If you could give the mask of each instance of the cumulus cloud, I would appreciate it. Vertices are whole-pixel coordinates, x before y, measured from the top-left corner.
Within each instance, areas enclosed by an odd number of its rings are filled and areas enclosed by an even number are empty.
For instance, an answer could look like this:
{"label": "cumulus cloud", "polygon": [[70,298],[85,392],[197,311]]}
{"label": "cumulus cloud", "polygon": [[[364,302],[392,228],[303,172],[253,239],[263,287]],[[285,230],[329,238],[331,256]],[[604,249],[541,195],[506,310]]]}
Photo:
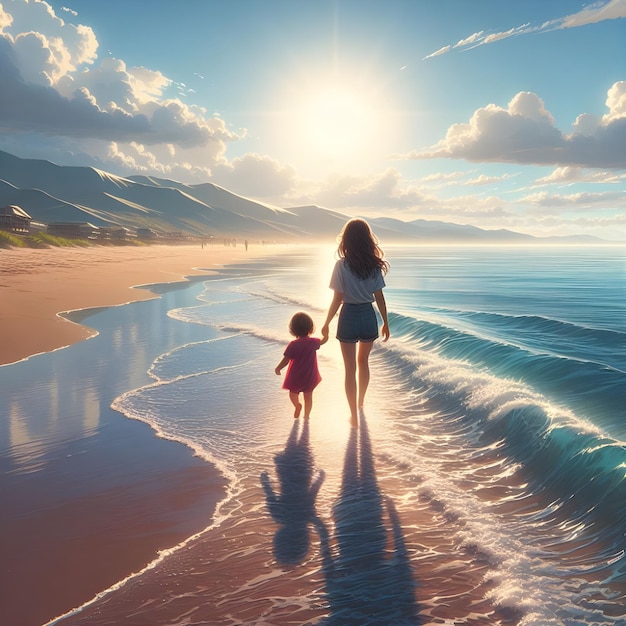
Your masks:
{"label": "cumulus cloud", "polygon": [[161,73],[142,67],[130,68],[122,61],[106,57],[97,65],[98,43],[90,27],[68,24],[58,17],[47,3],[14,0],[0,6],[0,127],[5,134],[13,133],[36,132],[49,136],[103,140],[130,144],[134,142],[147,145],[172,144],[183,148],[206,147],[212,144],[220,144],[220,148],[209,152],[222,153],[221,144],[238,139],[240,135],[229,130],[223,120],[210,116],[200,107],[189,106],[176,99],[165,99],[162,94],[171,81]]}
{"label": "cumulus cloud", "polygon": [[292,167],[282,165],[276,160],[267,156],[252,153],[248,153],[242,157],[236,158],[229,163],[218,164],[212,171],[212,180],[218,184],[232,190],[241,195],[262,198],[276,198],[286,195],[293,189],[296,179],[295,172]]}
{"label": "cumulus cloud", "polygon": [[[42,52],[48,56],[48,63],[55,68],[51,73],[59,77],[65,73],[73,71],[82,64],[92,64],[97,57],[98,42],[92,28],[82,25],[76,26],[68,23],[56,16],[52,8],[45,2],[27,2],[23,0],[13,0],[4,4],[4,10],[11,16],[11,24],[3,29],[3,35],[13,42],[18,38],[33,35],[39,38],[42,49],[40,51],[35,41],[31,41],[29,46],[17,47],[16,52],[16,62],[22,76],[37,76],[40,72],[40,61]],[[47,84],[43,75],[41,84]]]}
{"label": "cumulus cloud", "polygon": [[141,173],[146,175],[190,183],[204,183],[210,178],[211,168],[203,163],[211,164],[216,160],[221,157],[221,153],[207,154],[205,149],[200,154],[200,149],[181,149],[169,144],[161,144],[148,147],[136,142],[126,143],[110,142],[106,144],[101,143],[90,146],[90,154],[97,155],[100,161],[107,163],[109,168],[113,166],[121,172]]}
{"label": "cumulus cloud", "polygon": [[511,100],[506,108],[491,104],[477,110],[468,123],[455,124],[448,129],[446,137],[430,149],[423,151],[414,151],[402,157],[410,159],[451,158],[479,162],[504,162],[524,164],[546,164],[579,166],[591,168],[626,168],[626,80],[615,84],[609,89],[606,104],[610,111],[601,118],[594,120],[588,115],[584,124],[578,119],[571,134],[565,134],[555,127],[554,120],[539,96],[530,92],[520,92]]}
{"label": "cumulus cloud", "polygon": [[7,28],[12,24],[13,20],[12,16],[4,10],[2,4],[0,4],[0,35]]}
{"label": "cumulus cloud", "polygon": [[389,168],[380,174],[363,176],[334,175],[323,181],[311,191],[311,198],[327,207],[340,209],[351,208],[362,210],[377,210],[394,211],[417,210],[421,207],[430,207],[437,202],[434,196],[426,193],[415,185],[407,184],[396,169]]}

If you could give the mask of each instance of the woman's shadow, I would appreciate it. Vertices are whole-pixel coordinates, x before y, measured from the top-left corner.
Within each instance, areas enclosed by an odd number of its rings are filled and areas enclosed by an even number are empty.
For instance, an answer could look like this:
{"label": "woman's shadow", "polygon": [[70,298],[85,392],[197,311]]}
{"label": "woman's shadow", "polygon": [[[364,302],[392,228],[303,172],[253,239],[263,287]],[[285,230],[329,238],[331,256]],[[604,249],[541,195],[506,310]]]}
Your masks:
{"label": "woman's shadow", "polygon": [[324,473],[321,469],[313,480],[313,458],[309,443],[309,420],[303,420],[303,428],[298,439],[299,420],[295,420],[284,450],[274,457],[276,472],[280,486],[278,495],[274,490],[267,473],[263,472],[260,477],[266,496],[267,507],[272,517],[279,527],[274,537],[274,555],[276,560],[284,564],[295,564],[304,559],[308,552],[310,540],[309,533],[309,523],[317,526],[319,522],[315,509],[315,501],[324,478]]}
{"label": "woman's shadow", "polygon": [[[320,537],[327,600],[330,608],[330,614],[324,624],[328,626],[406,626],[419,624],[418,607],[415,597],[415,585],[398,515],[393,502],[388,498],[383,499],[377,481],[369,433],[364,414],[360,414],[360,428],[352,428],[346,450],[340,495],[334,507],[335,545],[331,546],[331,540],[327,528],[318,518],[313,518]],[[385,508],[389,530],[385,526]]]}

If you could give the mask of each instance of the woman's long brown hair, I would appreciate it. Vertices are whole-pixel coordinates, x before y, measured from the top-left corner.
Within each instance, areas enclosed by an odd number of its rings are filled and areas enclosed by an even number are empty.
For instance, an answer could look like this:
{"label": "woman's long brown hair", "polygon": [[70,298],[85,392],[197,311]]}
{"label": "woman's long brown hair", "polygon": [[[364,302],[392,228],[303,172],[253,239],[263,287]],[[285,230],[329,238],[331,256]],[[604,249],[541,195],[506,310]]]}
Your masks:
{"label": "woman's long brown hair", "polygon": [[339,239],[338,253],[341,258],[345,258],[347,264],[352,273],[361,279],[365,279],[372,276],[377,269],[381,270],[383,274],[387,273],[389,266],[388,262],[384,259],[384,253],[378,245],[378,241],[372,232],[368,223],[360,218],[356,218],[348,221],[344,227]]}

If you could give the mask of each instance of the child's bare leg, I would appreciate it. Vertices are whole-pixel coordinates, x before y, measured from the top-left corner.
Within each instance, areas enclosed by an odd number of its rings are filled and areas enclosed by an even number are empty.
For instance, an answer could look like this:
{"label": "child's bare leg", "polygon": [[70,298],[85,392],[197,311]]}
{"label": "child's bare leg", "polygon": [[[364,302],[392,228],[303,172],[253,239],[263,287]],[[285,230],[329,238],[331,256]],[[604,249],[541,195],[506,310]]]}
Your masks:
{"label": "child's bare leg", "polygon": [[290,401],[291,401],[295,408],[294,414],[294,418],[298,418],[302,409],[302,405],[299,401],[299,393],[290,391],[289,394]]}
{"label": "child's bare leg", "polygon": [[304,418],[307,419],[310,417],[313,402],[312,400],[313,392],[303,392],[304,404]]}

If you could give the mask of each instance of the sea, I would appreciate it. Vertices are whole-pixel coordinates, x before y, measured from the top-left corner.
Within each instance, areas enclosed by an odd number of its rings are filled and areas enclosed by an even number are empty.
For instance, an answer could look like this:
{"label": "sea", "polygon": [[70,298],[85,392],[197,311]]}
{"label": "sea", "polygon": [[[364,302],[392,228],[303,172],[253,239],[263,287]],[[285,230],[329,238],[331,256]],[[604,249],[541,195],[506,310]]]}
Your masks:
{"label": "sea", "polygon": [[[46,357],[45,375],[86,377],[88,354],[100,353],[98,376],[87,385],[76,384],[57,416],[58,429],[98,429],[88,418],[95,387],[107,387],[111,407],[120,418],[148,423],[155,436],[183,444],[226,477],[226,494],[211,519],[180,545],[164,545],[157,559],[62,615],[50,615],[49,624],[322,624],[330,626],[427,624],[626,625],[626,248],[617,246],[420,246],[383,246],[390,265],[385,291],[392,337],[375,343],[370,360],[371,378],[358,429],[351,426],[343,388],[343,365],[333,322],[330,341],[320,348],[318,358],[322,381],[314,393],[312,418],[293,420],[293,409],[274,369],[290,339],[287,322],[296,311],[307,311],[321,328],[332,295],[327,285],[336,256],[334,246],[268,246],[264,257],[224,268],[191,283],[152,286],[159,299],[80,313],[80,322],[99,331],[96,339],[0,369],[0,376],[38,377],[38,359]],[[36,471],[37,449],[19,461]],[[42,447],[56,445],[48,427]],[[121,350],[130,366],[114,365]]]}

